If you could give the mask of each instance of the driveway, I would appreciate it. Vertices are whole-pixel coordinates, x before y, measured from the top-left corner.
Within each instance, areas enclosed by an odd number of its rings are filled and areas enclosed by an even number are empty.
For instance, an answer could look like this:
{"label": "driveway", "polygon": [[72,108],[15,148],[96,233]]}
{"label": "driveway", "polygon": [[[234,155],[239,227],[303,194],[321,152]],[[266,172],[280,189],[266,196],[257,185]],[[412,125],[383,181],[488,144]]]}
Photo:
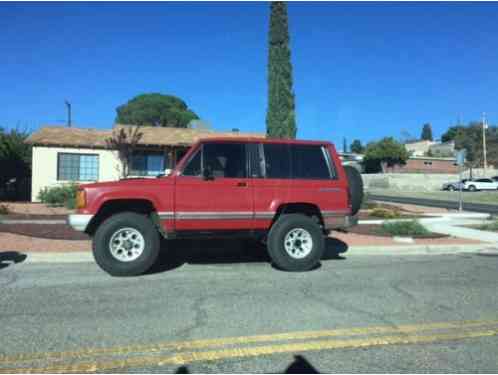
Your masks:
{"label": "driveway", "polygon": [[134,278],[113,278],[100,271],[94,263],[58,264],[54,263],[6,264],[0,270],[0,312],[2,332],[0,336],[0,371],[77,372],[254,372],[498,372],[498,258],[496,253],[411,256],[368,256],[343,253],[324,261],[319,269],[304,273],[289,273],[276,270],[267,263],[264,253],[249,253],[237,248],[232,253],[225,248],[224,252],[178,254],[163,261],[151,274]]}

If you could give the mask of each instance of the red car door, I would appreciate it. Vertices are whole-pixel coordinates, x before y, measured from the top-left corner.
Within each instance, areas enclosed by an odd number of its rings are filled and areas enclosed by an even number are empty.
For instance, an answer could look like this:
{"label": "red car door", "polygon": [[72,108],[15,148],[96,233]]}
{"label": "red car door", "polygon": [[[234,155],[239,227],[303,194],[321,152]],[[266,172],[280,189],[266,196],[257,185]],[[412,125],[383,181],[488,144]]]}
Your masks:
{"label": "red car door", "polygon": [[254,217],[252,186],[251,181],[247,176],[246,148],[244,143],[228,142],[207,142],[202,144],[186,165],[182,172],[176,177],[175,196],[175,229],[179,231],[200,230],[212,231],[221,230],[244,230],[253,228]]}

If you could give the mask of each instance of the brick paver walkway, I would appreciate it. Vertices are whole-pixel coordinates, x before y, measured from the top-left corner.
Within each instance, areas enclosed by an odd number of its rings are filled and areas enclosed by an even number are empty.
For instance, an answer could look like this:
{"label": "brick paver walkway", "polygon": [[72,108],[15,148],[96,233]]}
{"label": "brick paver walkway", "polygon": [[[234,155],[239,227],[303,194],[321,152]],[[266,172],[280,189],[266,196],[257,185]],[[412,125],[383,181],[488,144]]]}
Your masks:
{"label": "brick paver walkway", "polygon": [[[0,233],[0,251],[37,252],[60,252],[91,251],[91,242],[85,240],[81,241],[69,240],[56,240],[37,238],[7,233]],[[436,245],[477,244],[481,241],[470,240],[451,237],[447,238],[429,239],[416,239],[413,244],[401,244],[388,237],[383,237],[336,232],[333,232],[331,237],[336,238],[346,243],[349,247],[354,246],[397,246],[404,245],[408,246],[415,245]]]}

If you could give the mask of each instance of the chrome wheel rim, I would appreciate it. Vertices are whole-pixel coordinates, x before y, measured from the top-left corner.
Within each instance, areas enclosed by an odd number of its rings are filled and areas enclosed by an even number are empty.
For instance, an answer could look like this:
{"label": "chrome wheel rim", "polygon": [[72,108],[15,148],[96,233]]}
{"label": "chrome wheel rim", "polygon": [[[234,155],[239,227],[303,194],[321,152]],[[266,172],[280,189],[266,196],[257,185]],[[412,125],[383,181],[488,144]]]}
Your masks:
{"label": "chrome wheel rim", "polygon": [[137,230],[133,228],[121,228],[112,234],[109,244],[109,249],[112,256],[116,259],[123,262],[128,262],[136,260],[143,253],[145,246],[145,241],[143,235]]}
{"label": "chrome wheel rim", "polygon": [[284,239],[284,247],[289,256],[295,259],[301,259],[306,257],[312,250],[313,246],[313,242],[311,234],[306,230],[302,228],[294,228],[287,233]]}

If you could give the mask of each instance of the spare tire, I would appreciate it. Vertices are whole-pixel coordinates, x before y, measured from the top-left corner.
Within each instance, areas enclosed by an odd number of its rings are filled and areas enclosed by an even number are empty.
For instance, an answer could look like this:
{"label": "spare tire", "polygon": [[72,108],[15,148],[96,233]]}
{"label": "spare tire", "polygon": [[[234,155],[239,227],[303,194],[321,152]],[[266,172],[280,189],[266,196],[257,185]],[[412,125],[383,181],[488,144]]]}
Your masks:
{"label": "spare tire", "polygon": [[364,195],[362,178],[360,172],[355,168],[351,166],[343,166],[347,177],[349,190],[349,195],[352,207],[352,215],[356,215],[360,209],[362,204]]}

